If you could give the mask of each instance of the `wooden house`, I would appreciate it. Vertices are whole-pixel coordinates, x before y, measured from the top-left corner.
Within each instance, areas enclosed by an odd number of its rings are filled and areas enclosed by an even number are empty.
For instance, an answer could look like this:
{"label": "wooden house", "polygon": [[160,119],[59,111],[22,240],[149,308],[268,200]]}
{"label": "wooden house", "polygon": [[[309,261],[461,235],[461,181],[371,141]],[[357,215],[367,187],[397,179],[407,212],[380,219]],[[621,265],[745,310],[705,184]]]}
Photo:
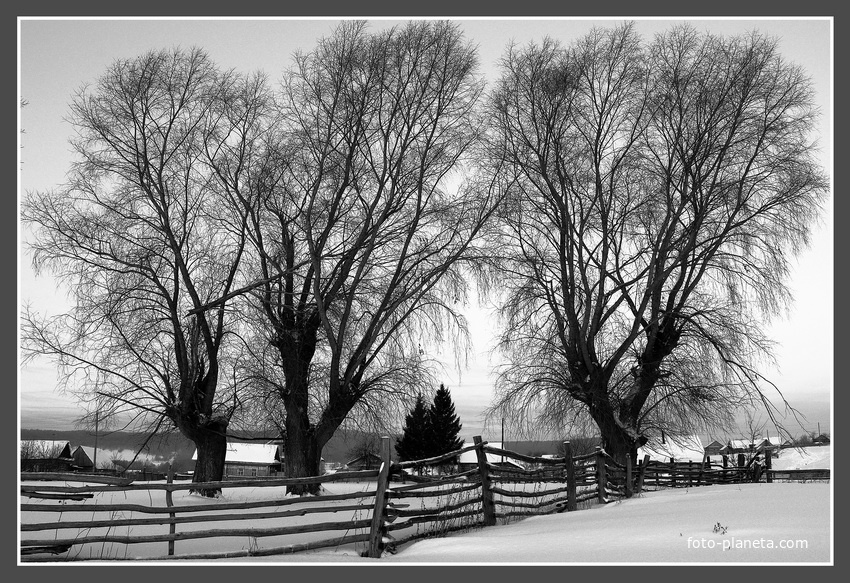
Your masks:
{"label": "wooden house", "polygon": [[366,453],[351,460],[344,464],[344,469],[354,471],[369,470],[375,470],[381,467],[382,460],[379,455],[372,453]]}
{"label": "wooden house", "polygon": [[73,458],[70,443],[66,441],[40,440],[25,440],[20,442],[20,454],[21,471],[40,472],[70,472],[73,464]]}
{"label": "wooden house", "polygon": [[722,455],[722,450],[725,446],[725,444],[715,439],[710,444],[706,445],[704,451],[707,456],[717,456]]}
{"label": "wooden house", "polygon": [[818,445],[830,445],[831,441],[829,435],[821,434],[814,438],[813,439],[813,444]]}
{"label": "wooden house", "polygon": [[729,440],[726,445],[722,448],[720,453],[723,455],[728,455],[744,453],[748,453],[755,450],[755,443],[747,439],[736,439],[732,440]]}
{"label": "wooden house", "polygon": [[84,471],[94,471],[106,468],[112,469],[112,453],[89,446],[85,446],[79,445],[72,453],[74,468]]}
{"label": "wooden house", "polygon": [[[282,469],[282,457],[279,444],[273,443],[254,443],[228,442],[227,446],[223,478],[268,477],[277,475]],[[192,456],[192,461],[197,461],[197,449]]]}
{"label": "wooden house", "polygon": [[769,436],[769,435],[759,439],[755,446],[755,452],[768,452],[775,456],[782,444],[782,439],[777,436]]}

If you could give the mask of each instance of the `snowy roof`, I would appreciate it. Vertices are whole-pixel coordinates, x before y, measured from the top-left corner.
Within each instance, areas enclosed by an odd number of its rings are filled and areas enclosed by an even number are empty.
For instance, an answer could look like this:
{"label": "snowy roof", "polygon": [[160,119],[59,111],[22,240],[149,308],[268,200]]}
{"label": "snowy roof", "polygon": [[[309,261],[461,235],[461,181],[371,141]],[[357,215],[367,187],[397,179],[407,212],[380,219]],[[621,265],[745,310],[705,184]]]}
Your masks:
{"label": "snowy roof", "polygon": [[[228,442],[225,461],[232,463],[243,463],[272,464],[280,461],[278,454],[278,445],[274,443],[250,443]],[[191,457],[192,461],[197,460],[197,448]]]}
{"label": "snowy roof", "polygon": [[[93,464],[95,460],[95,448],[91,446],[84,446],[80,445],[75,448],[74,453],[75,457],[77,451],[81,450]],[[113,452],[97,448],[97,462],[100,463],[106,461],[110,461],[113,455]]]}
{"label": "snowy roof", "polygon": [[671,457],[677,461],[702,461],[705,455],[705,451],[699,436],[694,435],[673,438],[668,437],[664,443],[648,444],[638,449],[638,459],[642,459],[644,455],[649,455],[651,459],[657,460],[668,461]]}
{"label": "snowy roof", "polygon": [[754,443],[748,439],[734,439],[729,441],[728,445],[735,449],[748,449]]}

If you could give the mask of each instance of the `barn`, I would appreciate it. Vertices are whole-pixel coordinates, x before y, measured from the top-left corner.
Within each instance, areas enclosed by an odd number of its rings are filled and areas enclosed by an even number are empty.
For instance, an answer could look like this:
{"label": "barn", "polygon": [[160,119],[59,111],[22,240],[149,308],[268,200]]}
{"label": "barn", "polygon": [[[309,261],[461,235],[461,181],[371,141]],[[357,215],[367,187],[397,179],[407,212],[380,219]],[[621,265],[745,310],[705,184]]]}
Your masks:
{"label": "barn", "polygon": [[85,446],[79,445],[73,452],[72,458],[75,469],[86,471],[93,471],[100,469],[108,468],[112,469],[112,453],[89,446]]}
{"label": "barn", "polygon": [[63,472],[70,471],[73,461],[70,442],[66,441],[40,440],[25,440],[20,442],[20,453],[21,471],[44,472]]}

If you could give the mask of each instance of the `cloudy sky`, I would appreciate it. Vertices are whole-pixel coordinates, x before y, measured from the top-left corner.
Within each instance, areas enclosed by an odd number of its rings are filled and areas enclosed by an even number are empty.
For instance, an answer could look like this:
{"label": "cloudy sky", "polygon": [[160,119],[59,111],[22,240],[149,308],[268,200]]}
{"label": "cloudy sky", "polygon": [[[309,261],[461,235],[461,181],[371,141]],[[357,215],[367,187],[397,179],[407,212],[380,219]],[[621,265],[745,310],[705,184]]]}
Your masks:
{"label": "cloudy sky", "polygon": [[[278,81],[296,49],[310,50],[318,36],[330,34],[337,21],[308,19],[175,20],[171,19],[121,20],[24,19],[19,21],[19,90],[28,104],[20,113],[21,138],[19,192],[54,188],[62,182],[71,160],[68,141],[73,129],[64,120],[74,90],[96,80],[115,59],[135,57],[151,49],[201,46],[218,65],[245,71],[264,70],[272,80]],[[833,384],[833,320],[832,205],[831,201],[811,247],[798,259],[792,283],[796,301],[789,314],[773,323],[769,329],[776,344],[777,365],[765,364],[762,372],[777,384],[791,404],[807,414],[813,429],[818,421],[823,429],[829,428],[830,400]],[[782,54],[809,72],[822,113],[819,144],[824,166],[832,176],[831,56],[832,22],[822,19],[686,20],[698,29],[729,35],[756,29],[779,38]],[[489,81],[496,77],[499,60],[509,42],[539,41],[547,34],[568,44],[595,26],[614,25],[623,20],[550,19],[459,19],[468,38],[478,45],[482,73]],[[481,414],[492,396],[491,358],[489,351],[494,334],[494,320],[484,307],[469,306],[468,314],[474,345],[470,359],[460,367],[448,361],[444,382],[450,387],[467,438],[482,432]],[[18,379],[20,427],[68,429],[82,412],[70,398],[55,392],[56,374],[49,361],[37,361],[20,368]],[[18,305],[30,304],[37,311],[55,314],[67,308],[65,296],[47,276],[34,276],[24,247],[19,250]],[[683,19],[637,20],[637,29],[646,39]],[[371,27],[379,28],[397,23],[388,19],[371,19]],[[19,241],[27,235],[19,231]]]}

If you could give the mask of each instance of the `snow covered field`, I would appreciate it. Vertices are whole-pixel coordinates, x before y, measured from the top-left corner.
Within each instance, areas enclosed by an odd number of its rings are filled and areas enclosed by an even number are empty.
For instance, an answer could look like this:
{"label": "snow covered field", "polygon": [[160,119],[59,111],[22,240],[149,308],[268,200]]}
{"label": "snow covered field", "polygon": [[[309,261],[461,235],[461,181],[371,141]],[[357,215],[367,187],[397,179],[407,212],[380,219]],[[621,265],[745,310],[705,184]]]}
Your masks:
{"label": "snow covered field", "polygon": [[821,446],[802,448],[787,448],[780,450],[778,457],[772,459],[772,468],[777,470],[800,469],[829,469],[831,466],[831,446]]}
{"label": "snow covered field", "polygon": [[[380,561],[422,563],[451,563],[474,562],[501,563],[711,563],[811,562],[826,563],[831,561],[831,520],[830,485],[823,483],[796,483],[766,484],[762,483],[677,489],[646,493],[636,498],[576,512],[529,518],[511,525],[493,527],[451,537],[418,542],[392,556],[386,556]],[[799,548],[778,548],[792,545]]]}
{"label": "snow covered field", "polygon": [[[385,554],[380,560],[359,557],[365,543],[287,555],[223,559],[214,562],[269,563],[429,563],[551,563],[830,563],[832,559],[830,483],[763,483],[674,489],[645,493],[635,498],[575,512],[527,518],[511,524],[481,529],[402,545],[396,554]],[[258,545],[264,547],[304,542],[340,536],[344,533],[321,532],[259,539],[208,538],[176,542],[177,554],[238,550]],[[164,555],[165,542],[129,545],[87,545],[83,556],[156,557]],[[272,488],[242,488],[225,491],[221,503],[270,498]],[[128,492],[111,501],[163,506],[164,493]],[[267,527],[266,521],[251,521],[250,511],[237,521],[202,523],[191,528]],[[305,521],[340,521],[365,518],[364,514],[344,511],[296,518]],[[374,483],[328,483],[328,493],[374,490]],[[183,492],[175,494],[175,504],[206,504],[211,501]],[[27,514],[25,523],[58,520],[54,513]],[[83,513],[65,513],[61,520],[85,520]],[[163,526],[147,527],[161,534]],[[40,534],[48,538],[54,536],[51,530]],[[27,539],[39,533],[25,532]],[[92,501],[103,505],[111,500]]]}

